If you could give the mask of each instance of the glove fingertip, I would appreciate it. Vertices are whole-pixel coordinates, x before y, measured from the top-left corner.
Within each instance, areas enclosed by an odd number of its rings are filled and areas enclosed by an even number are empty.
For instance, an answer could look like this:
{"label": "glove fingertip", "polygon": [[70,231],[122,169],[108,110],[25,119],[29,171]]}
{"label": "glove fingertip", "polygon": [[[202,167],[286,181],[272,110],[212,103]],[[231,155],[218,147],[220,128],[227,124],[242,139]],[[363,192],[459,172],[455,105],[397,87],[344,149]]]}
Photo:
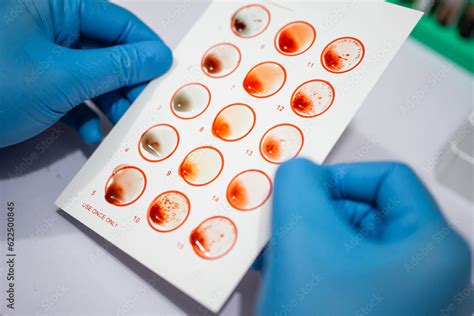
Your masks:
{"label": "glove fingertip", "polygon": [[173,54],[171,50],[164,42],[158,41],[152,41],[148,42],[143,42],[146,46],[149,56],[150,65],[150,69],[154,69],[156,77],[165,73],[171,68],[173,60]]}
{"label": "glove fingertip", "polygon": [[100,123],[101,122],[97,119],[91,119],[86,122],[79,128],[78,132],[81,139],[88,144],[93,145],[98,144],[102,139],[102,133]]}

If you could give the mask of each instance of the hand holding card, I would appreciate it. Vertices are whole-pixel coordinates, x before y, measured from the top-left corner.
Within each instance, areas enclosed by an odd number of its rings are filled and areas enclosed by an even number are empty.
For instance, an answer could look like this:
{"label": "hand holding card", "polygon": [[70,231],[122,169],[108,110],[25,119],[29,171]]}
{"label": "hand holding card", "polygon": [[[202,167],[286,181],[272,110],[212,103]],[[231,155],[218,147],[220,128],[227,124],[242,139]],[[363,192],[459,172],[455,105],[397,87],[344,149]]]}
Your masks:
{"label": "hand holding card", "polygon": [[[211,310],[218,312],[268,239],[273,174],[280,163],[298,156],[306,156],[320,163],[324,160],[366,96],[420,17],[418,12],[383,3],[329,3],[301,4],[271,2],[262,4],[213,3],[175,51],[176,65],[167,76],[151,83],[56,202],[66,211]],[[94,211],[105,215],[103,220],[94,215]],[[383,20],[391,20],[392,24],[382,24]]]}

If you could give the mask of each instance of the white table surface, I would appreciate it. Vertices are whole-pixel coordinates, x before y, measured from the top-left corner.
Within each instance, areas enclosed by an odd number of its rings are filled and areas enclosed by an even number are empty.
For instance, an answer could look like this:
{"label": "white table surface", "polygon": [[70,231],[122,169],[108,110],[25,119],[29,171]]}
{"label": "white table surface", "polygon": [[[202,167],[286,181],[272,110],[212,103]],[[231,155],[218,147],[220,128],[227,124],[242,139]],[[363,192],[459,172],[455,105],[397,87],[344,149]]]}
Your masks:
{"label": "white table surface", "polygon": [[[0,204],[2,208],[0,226],[2,256],[5,252],[5,201],[14,201],[16,206],[16,308],[14,313],[4,307],[5,265],[0,264],[1,290],[0,314],[28,315],[37,314],[52,315],[98,315],[153,314],[157,315],[212,314],[205,309],[63,212],[54,206],[55,199],[91,154],[93,148],[85,146],[69,128],[60,124],[27,142],[0,150]],[[474,249],[474,204],[438,182],[429,163],[461,123],[473,109],[473,79],[469,74],[441,58],[416,42],[409,40],[402,48],[364,103],[362,107],[329,156],[328,162],[375,160],[400,160],[411,164],[419,173],[432,192],[450,220],[461,232]],[[188,0],[168,1],[116,1],[136,13],[174,48],[206,7],[208,3]],[[220,313],[227,315],[249,315],[253,309],[259,284],[259,273],[250,271],[242,281],[236,291]]]}

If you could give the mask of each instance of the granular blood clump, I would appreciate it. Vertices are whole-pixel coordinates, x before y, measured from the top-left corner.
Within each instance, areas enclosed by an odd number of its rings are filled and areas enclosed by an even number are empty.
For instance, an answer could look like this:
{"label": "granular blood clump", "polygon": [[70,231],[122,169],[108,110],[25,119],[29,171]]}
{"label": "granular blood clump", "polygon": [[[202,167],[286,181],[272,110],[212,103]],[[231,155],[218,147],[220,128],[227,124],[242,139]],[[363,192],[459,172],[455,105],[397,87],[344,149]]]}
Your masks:
{"label": "granular blood clump", "polygon": [[342,69],[343,65],[343,63],[340,56],[333,50],[329,49],[324,55],[324,60],[327,67],[333,70],[338,70]]}
{"label": "granular blood clump", "polygon": [[239,33],[243,33],[246,29],[247,28],[246,24],[242,21],[238,19],[235,19],[233,25],[235,31]]}
{"label": "granular blood clump", "polygon": [[305,94],[300,92],[298,92],[292,101],[292,107],[298,112],[308,114],[312,111],[313,107],[313,103],[311,99]]}

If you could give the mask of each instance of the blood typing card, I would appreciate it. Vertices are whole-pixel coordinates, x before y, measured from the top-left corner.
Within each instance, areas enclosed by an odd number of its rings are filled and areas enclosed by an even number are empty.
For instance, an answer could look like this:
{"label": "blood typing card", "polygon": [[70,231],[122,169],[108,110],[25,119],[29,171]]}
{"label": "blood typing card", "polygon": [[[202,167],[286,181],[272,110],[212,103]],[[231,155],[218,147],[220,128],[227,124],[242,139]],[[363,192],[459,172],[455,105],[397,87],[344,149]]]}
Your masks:
{"label": "blood typing card", "polygon": [[295,4],[291,2],[233,3],[218,2],[211,5],[174,52],[175,64],[171,71],[162,78],[152,82],[121,120],[58,199],[57,205],[140,262],[214,312],[221,308],[269,238],[270,207],[274,174],[280,163],[298,156],[303,156],[319,162],[323,161],[365,98],[419,19],[421,13],[382,2],[353,2]]}

